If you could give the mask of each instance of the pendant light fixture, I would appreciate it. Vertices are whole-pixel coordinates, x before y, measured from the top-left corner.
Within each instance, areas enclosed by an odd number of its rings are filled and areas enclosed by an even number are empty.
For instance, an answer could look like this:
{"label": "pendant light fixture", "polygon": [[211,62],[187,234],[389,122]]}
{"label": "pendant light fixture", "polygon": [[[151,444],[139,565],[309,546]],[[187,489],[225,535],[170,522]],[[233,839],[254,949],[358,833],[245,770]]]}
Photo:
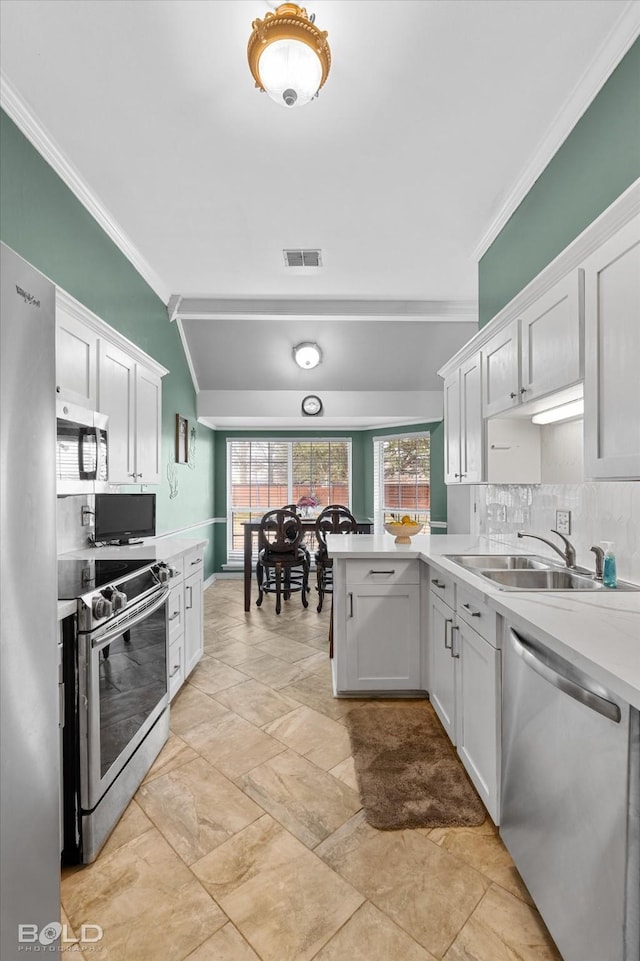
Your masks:
{"label": "pendant light fixture", "polygon": [[275,102],[287,107],[298,107],[307,103],[317,95],[327,78],[331,63],[331,55],[326,32],[318,29],[305,9],[294,3],[281,3],[274,12],[267,12],[263,20],[257,19],[253,21],[247,52],[249,65],[257,87],[268,94]]}

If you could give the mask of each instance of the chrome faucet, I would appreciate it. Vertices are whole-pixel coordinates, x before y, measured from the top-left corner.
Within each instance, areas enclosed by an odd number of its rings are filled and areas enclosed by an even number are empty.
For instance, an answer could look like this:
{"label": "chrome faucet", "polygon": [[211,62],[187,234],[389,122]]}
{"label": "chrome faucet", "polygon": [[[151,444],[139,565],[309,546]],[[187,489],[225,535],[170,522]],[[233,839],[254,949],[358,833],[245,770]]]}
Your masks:
{"label": "chrome faucet", "polygon": [[589,549],[594,552],[596,564],[594,578],[601,581],[603,577],[604,550],[599,545],[594,545]]}
{"label": "chrome faucet", "polygon": [[565,563],[567,568],[573,569],[577,569],[576,560],[576,554],[575,549],[568,539],[557,531],[552,529],[551,532],[557,535],[563,540],[565,547],[564,551],[552,542],[538,535],[531,534],[526,532],[518,531],[517,538],[529,537],[541,541],[550,547],[561,556]]}

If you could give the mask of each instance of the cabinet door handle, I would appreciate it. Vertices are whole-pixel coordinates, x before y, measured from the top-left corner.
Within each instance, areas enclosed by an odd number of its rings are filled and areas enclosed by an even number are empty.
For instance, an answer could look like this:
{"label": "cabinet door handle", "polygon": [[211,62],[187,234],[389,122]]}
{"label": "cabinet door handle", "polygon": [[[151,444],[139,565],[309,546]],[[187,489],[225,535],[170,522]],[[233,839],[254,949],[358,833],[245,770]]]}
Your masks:
{"label": "cabinet door handle", "polygon": [[169,676],[170,680],[172,678],[179,672],[180,668],[180,664],[178,663],[179,664],[175,665]]}
{"label": "cabinet door handle", "polygon": [[453,642],[453,631],[457,631],[459,636],[459,628],[457,625],[453,625],[451,633],[451,657],[455,659],[459,659],[460,655],[459,648],[457,652],[458,653],[454,653]]}
{"label": "cabinet door handle", "polygon": [[177,611],[173,612],[171,616],[167,619],[170,621],[172,621],[174,620],[179,616],[180,612],[178,609]]}
{"label": "cabinet door handle", "polygon": [[349,599],[349,618],[353,618],[353,593],[351,592],[350,591],[348,595]]}
{"label": "cabinet door handle", "polygon": [[440,583],[437,578],[433,579],[432,580],[432,584],[436,587],[440,589],[446,589],[446,584],[444,583]]}
{"label": "cabinet door handle", "polygon": [[520,394],[522,395],[527,392],[527,389],[523,387],[521,388],[520,389]]}
{"label": "cabinet door handle", "polygon": [[510,392],[509,396],[511,399],[515,399],[517,397],[517,393],[515,392]]}
{"label": "cabinet door handle", "polygon": [[202,558],[198,558],[190,562],[191,564],[191,566],[195,566],[201,563],[202,563]]}
{"label": "cabinet door handle", "polygon": [[187,609],[191,609],[193,605],[192,604],[192,591],[193,589],[191,585],[187,585],[186,590],[190,591],[189,592],[189,602],[187,605],[185,602],[185,606]]}
{"label": "cabinet door handle", "polygon": [[[444,648],[451,651],[452,647],[452,639],[453,619],[445,619],[445,629],[444,644]],[[448,632],[448,626],[451,626],[451,632]],[[447,643],[447,638],[449,638],[449,643]]]}
{"label": "cabinet door handle", "polygon": [[470,606],[469,603],[463,603],[463,608],[464,608],[470,613],[472,617],[479,617],[481,616],[481,612],[477,611],[473,611]]}
{"label": "cabinet door handle", "polygon": [[395,574],[395,569],[389,570],[375,570],[371,569],[369,572],[370,575],[391,575]]}

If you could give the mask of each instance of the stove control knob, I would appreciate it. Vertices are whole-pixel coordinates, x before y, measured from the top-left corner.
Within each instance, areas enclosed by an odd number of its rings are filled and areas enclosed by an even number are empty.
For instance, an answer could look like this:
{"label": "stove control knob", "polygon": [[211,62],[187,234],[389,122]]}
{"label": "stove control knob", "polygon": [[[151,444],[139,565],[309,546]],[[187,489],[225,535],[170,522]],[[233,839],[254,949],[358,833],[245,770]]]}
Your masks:
{"label": "stove control knob", "polygon": [[166,565],[162,562],[152,568],[153,572],[157,578],[160,583],[166,583],[170,578],[171,574]]}
{"label": "stove control knob", "polygon": [[112,612],[112,602],[103,596],[98,596],[93,599],[92,604],[92,614],[94,618],[98,619],[110,616]]}
{"label": "stove control knob", "polygon": [[111,599],[112,606],[114,612],[121,610],[126,606],[128,599],[126,594],[120,591],[114,590]]}

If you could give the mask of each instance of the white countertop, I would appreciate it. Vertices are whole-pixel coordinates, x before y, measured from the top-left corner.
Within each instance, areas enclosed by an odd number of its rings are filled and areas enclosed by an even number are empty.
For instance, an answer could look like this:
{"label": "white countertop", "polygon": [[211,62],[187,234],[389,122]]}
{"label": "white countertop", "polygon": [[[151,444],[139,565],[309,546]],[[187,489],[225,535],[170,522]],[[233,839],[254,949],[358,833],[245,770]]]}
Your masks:
{"label": "white countertop", "polygon": [[[87,547],[59,555],[59,559],[104,560],[123,558],[139,558],[151,561],[169,561],[173,558],[195,549],[206,546],[208,539],[204,538],[198,538],[188,539],[179,537],[170,536],[144,539],[143,543],[139,544],[101,547]],[[58,621],[76,612],[77,605],[75,600],[58,601]]]}
{"label": "white countertop", "polygon": [[421,560],[455,576],[456,580],[473,589],[517,628],[527,631],[629,703],[640,709],[640,591],[603,590],[570,592],[532,592],[499,590],[482,577],[446,558],[445,554],[472,554],[539,553],[528,550],[515,550],[486,539],[465,535],[416,535],[409,545],[397,545],[391,535],[328,535],[329,554],[337,560],[399,556]]}

